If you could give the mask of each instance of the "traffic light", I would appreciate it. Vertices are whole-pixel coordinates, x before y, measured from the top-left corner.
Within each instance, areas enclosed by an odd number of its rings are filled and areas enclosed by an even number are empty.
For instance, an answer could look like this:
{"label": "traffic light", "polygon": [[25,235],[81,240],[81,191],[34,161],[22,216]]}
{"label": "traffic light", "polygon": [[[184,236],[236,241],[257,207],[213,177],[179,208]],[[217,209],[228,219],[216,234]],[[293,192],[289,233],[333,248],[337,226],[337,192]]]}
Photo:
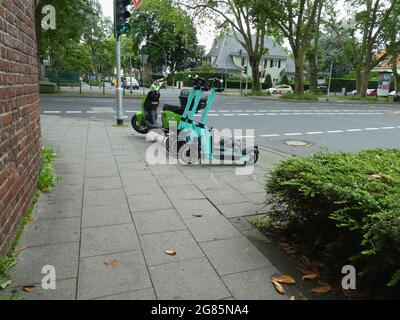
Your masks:
{"label": "traffic light", "polygon": [[128,20],[131,16],[131,14],[129,10],[129,6],[132,4],[131,0],[114,0],[114,6],[115,19],[114,24],[115,22],[115,28],[116,36],[118,37],[123,34],[125,34],[129,32],[131,28],[131,26]]}

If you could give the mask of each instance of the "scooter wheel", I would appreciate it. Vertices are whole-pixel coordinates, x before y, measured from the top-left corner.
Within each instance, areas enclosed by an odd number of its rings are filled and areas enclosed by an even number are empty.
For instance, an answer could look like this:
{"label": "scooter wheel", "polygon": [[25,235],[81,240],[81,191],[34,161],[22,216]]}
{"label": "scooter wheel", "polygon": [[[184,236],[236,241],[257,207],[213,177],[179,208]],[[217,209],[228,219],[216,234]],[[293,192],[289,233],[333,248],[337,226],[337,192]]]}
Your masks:
{"label": "scooter wheel", "polygon": [[247,153],[247,155],[249,158],[249,160],[244,164],[247,166],[252,166],[256,164],[258,162],[259,158],[259,153],[254,150],[251,150],[253,151]]}
{"label": "scooter wheel", "polygon": [[197,144],[187,143],[180,147],[178,154],[178,157],[179,163],[183,165],[187,165],[196,164],[199,160],[199,152]]}
{"label": "scooter wheel", "polygon": [[131,124],[134,130],[141,134],[147,134],[149,131],[146,125],[142,123],[137,119],[136,115],[134,115],[131,120]]}

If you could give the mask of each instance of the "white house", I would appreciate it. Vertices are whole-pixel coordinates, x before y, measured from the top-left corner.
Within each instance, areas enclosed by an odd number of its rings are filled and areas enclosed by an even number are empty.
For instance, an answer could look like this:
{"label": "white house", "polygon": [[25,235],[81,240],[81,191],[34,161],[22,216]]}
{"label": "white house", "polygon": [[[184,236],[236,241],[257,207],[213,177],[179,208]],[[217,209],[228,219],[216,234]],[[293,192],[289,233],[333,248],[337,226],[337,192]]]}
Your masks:
{"label": "white house", "polygon": [[[247,76],[251,77],[252,71],[247,52],[237,40],[234,34],[228,34],[222,38],[219,42],[214,45],[208,54],[204,58],[204,60],[210,62],[213,67],[229,73],[239,73],[243,66],[248,66],[247,72]],[[265,39],[265,48],[268,49],[267,54],[263,56],[260,62],[259,70],[262,82],[264,82],[266,75],[270,73],[273,83],[275,84],[281,80],[285,74],[290,80],[294,81],[295,70],[295,66],[293,61],[279,44],[271,38],[267,37]],[[242,39],[241,35],[237,34],[237,38]],[[254,37],[254,44],[255,42],[255,35]]]}

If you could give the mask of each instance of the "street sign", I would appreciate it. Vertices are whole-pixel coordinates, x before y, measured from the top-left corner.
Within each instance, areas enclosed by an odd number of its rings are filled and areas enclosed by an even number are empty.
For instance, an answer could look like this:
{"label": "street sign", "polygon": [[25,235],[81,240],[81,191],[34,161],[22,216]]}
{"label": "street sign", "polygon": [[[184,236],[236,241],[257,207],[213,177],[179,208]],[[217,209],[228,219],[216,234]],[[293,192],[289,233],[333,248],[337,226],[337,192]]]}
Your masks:
{"label": "street sign", "polygon": [[143,0],[133,0],[134,6],[135,4],[136,9],[138,9],[142,1]]}

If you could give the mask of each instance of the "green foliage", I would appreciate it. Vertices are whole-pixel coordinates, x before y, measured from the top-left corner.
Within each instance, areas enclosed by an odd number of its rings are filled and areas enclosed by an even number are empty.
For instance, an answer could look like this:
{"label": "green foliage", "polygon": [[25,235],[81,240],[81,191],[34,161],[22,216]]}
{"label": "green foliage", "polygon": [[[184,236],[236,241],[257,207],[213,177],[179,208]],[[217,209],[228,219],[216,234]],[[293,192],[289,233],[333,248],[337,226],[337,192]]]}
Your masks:
{"label": "green foliage", "polygon": [[139,46],[143,39],[147,39],[147,45],[141,50],[149,55],[148,64],[155,67],[164,66],[167,60],[173,70],[179,70],[185,69],[190,66],[194,59],[198,58],[197,41],[197,32],[194,26],[193,21],[179,6],[173,6],[171,0],[148,0],[143,2],[140,10],[135,10],[131,19],[132,30],[128,36],[132,38],[133,42],[132,47],[132,54],[138,55]]}
{"label": "green foliage", "polygon": [[55,174],[54,165],[55,159],[56,161],[56,156],[54,152],[50,149],[48,148],[44,148],[42,152],[42,156],[43,160],[42,168],[39,175],[38,185],[38,189],[42,192],[49,193],[55,185],[58,180],[58,179]]}
{"label": "green foliage", "polygon": [[264,84],[267,89],[271,88],[273,87],[272,78],[270,74],[267,74],[265,79],[265,83]]}
{"label": "green foliage", "polygon": [[289,80],[287,76],[288,75],[284,75],[281,80],[279,84],[282,85],[286,85],[290,84]]}
{"label": "green foliage", "polygon": [[72,44],[69,49],[69,53],[60,63],[60,70],[67,71],[73,71],[78,72],[82,75],[93,71],[93,65],[91,55],[88,48],[82,43],[78,43],[76,44]]}
{"label": "green foliage", "polygon": [[293,156],[275,167],[267,181],[266,192],[273,197],[267,203],[273,205],[271,216],[274,222],[287,222],[288,234],[298,234],[298,241],[314,247],[340,273],[339,268],[344,265],[349,264],[355,265],[363,284],[385,291],[391,285],[399,294],[400,284],[400,271],[399,267],[400,255],[400,149],[375,149],[356,153],[317,154],[307,158]]}
{"label": "green foliage", "polygon": [[317,101],[319,96],[314,93],[313,93],[310,92],[299,95],[298,95],[294,93],[287,93],[283,95],[280,97],[281,99],[290,100],[298,100],[313,101]]}
{"label": "green foliage", "polygon": [[7,271],[13,267],[16,263],[15,259],[14,257],[4,256],[5,257],[0,257],[0,290],[5,290],[11,283],[11,282],[6,276]]}

